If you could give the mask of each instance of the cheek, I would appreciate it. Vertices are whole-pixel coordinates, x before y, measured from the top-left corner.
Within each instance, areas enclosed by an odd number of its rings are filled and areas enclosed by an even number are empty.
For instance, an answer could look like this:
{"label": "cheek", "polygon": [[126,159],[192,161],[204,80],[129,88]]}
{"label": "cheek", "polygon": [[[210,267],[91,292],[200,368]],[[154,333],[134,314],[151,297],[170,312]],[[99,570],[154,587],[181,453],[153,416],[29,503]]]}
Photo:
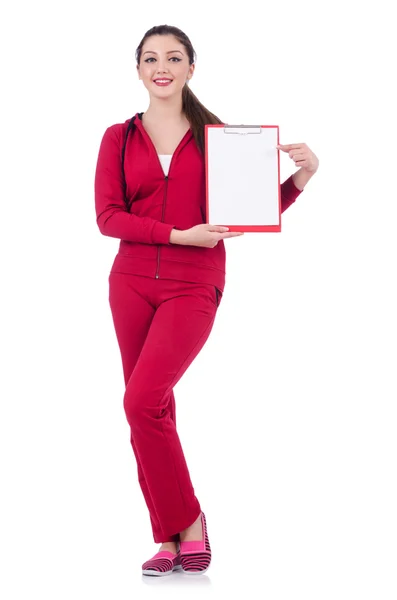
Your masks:
{"label": "cheek", "polygon": [[140,72],[142,77],[147,77],[151,70],[151,69],[147,67],[149,66],[145,66],[140,68]]}
{"label": "cheek", "polygon": [[140,66],[140,71],[143,77],[149,73],[153,70],[155,63],[148,63],[142,62]]}
{"label": "cheek", "polygon": [[145,70],[141,70],[141,79],[146,83],[150,83],[153,76],[153,72],[152,70],[144,69]]}

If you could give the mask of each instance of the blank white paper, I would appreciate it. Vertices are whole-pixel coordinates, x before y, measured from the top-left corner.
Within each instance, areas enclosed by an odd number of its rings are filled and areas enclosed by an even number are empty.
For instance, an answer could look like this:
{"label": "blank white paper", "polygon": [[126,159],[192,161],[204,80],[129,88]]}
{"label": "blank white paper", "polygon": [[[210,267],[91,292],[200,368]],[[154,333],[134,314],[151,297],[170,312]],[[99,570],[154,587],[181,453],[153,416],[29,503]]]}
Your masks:
{"label": "blank white paper", "polygon": [[279,225],[279,190],[277,136],[278,130],[277,126],[267,127],[252,127],[236,128],[227,125],[225,134],[224,127],[214,127],[208,126],[207,151],[208,201],[209,209],[208,221],[213,224],[242,225]]}

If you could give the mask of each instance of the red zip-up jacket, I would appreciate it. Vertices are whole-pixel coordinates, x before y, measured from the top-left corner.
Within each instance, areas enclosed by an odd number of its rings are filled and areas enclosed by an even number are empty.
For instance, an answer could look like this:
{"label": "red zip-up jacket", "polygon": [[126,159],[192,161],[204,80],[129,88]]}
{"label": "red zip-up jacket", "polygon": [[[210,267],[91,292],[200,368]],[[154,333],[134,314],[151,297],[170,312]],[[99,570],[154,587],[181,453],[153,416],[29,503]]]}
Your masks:
{"label": "red zip-up jacket", "polygon": [[[196,145],[191,128],[187,131],[173,154],[167,176],[165,175],[155,147],[142,122],[142,113],[136,113],[133,125],[128,135],[124,154],[125,194],[122,172],[122,151],[129,120],[109,126],[102,137],[95,173],[95,204],[97,224],[102,234],[120,239],[118,251],[110,271],[128,273],[160,279],[170,279],[215,285],[223,294],[226,272],[226,257],[224,241],[220,240],[214,248],[174,244],[169,241],[172,228],[184,230],[206,222],[205,160]],[[286,210],[296,199],[301,192],[294,184],[291,176],[281,184],[281,211]]]}

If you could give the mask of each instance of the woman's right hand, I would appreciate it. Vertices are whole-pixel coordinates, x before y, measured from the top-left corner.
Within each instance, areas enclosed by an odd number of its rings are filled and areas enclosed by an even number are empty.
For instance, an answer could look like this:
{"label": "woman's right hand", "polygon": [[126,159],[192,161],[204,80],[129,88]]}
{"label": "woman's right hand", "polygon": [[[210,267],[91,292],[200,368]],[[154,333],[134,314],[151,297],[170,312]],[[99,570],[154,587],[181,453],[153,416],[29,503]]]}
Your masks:
{"label": "woman's right hand", "polygon": [[176,230],[172,230],[170,242],[172,243],[177,243],[187,245],[206,247],[211,248],[215,247],[220,240],[232,237],[243,235],[245,232],[229,232],[227,227],[219,226],[208,224],[200,224],[183,231],[178,231],[179,238],[173,242],[172,239],[173,235]]}

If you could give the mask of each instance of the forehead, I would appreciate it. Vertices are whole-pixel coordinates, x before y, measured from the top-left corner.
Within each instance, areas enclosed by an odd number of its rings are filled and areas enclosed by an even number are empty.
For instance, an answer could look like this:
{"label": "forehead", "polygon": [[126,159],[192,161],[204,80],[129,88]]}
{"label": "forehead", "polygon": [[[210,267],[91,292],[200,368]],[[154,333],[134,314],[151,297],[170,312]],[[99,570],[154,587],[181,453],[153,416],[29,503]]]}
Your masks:
{"label": "forehead", "polygon": [[142,55],[146,52],[159,53],[170,53],[174,51],[185,54],[185,49],[183,45],[172,35],[156,35],[152,36],[146,40],[142,47]]}

